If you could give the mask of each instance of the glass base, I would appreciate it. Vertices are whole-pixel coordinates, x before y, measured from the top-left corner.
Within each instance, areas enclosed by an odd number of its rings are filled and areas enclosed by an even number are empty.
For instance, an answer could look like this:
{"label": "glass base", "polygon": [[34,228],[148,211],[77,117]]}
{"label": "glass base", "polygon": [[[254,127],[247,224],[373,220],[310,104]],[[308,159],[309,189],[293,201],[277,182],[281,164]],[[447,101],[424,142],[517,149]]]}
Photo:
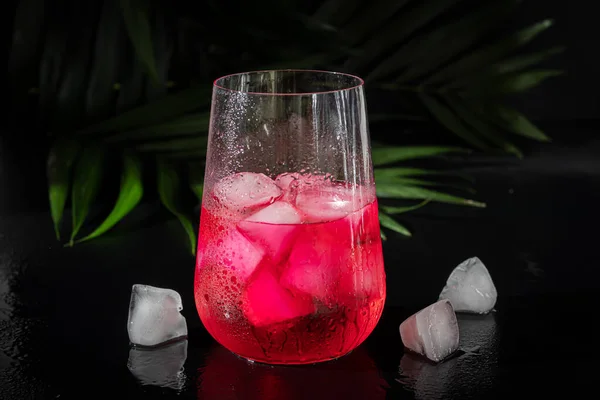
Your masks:
{"label": "glass base", "polygon": [[238,358],[254,365],[254,363],[269,366],[277,365],[280,366],[294,366],[313,365],[322,364],[330,362],[334,362],[351,354],[353,350],[351,350],[344,354],[336,357],[325,358],[319,359],[313,359],[304,361],[300,360],[296,361],[284,361],[270,360],[268,361],[246,357],[238,354],[232,351],[227,349],[229,351]]}

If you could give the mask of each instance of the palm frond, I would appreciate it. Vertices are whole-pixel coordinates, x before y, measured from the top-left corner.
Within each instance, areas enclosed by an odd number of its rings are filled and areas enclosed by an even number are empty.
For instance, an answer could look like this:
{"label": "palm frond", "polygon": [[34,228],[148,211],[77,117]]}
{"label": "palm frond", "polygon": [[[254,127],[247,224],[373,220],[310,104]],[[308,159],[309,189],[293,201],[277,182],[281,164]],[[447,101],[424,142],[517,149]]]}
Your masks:
{"label": "palm frond", "polygon": [[[272,68],[321,68],[351,72],[367,78],[367,89],[382,88],[408,106],[390,113],[373,110],[370,121],[436,122],[471,148],[492,153],[503,152],[523,157],[521,150],[512,142],[514,135],[542,142],[550,139],[524,115],[503,103],[504,95],[527,91],[563,72],[538,65],[565,50],[560,46],[528,52],[526,47],[553,25],[550,18],[505,35],[502,24],[519,7],[519,0],[482,0],[473,8],[461,0],[325,0],[315,9],[307,2],[269,0],[260,7],[254,2],[232,0],[240,10],[225,27],[212,14],[227,11],[227,4],[212,1],[200,15],[178,15],[170,20],[161,4],[144,0],[115,0],[87,6],[67,2],[48,10],[44,0],[28,0],[26,4],[36,4],[32,18],[39,22],[47,14],[46,33],[29,23],[21,6],[18,10],[14,27],[25,34],[28,43],[43,43],[37,82],[27,86],[26,64],[34,55],[14,43],[10,57],[11,77],[16,87],[36,87],[43,116],[58,137],[49,157],[48,177],[51,211],[57,235],[69,193],[70,177],[74,176],[71,199],[74,205],[72,241],[86,219],[101,177],[101,156],[89,153],[96,142],[127,155],[123,163],[121,189],[112,212],[97,229],[79,241],[92,239],[109,230],[138,204],[142,195],[139,154],[147,162],[158,162],[157,181],[162,202],[180,221],[193,242],[193,227],[178,203],[182,185],[191,189],[199,199],[202,194],[202,173],[206,147],[211,96],[210,78],[232,72]],[[381,226],[405,234],[410,232],[391,217],[413,209],[382,203],[399,200],[446,203],[482,207],[484,203],[458,194],[473,192],[466,182],[456,183],[452,172],[410,167],[406,162],[431,157],[466,155],[470,151],[454,146],[384,146],[374,147],[372,155],[382,212]],[[171,82],[182,58],[198,71],[180,82]],[[64,25],[59,18],[63,15],[85,16]],[[175,172],[187,166],[189,172],[180,176]]]}

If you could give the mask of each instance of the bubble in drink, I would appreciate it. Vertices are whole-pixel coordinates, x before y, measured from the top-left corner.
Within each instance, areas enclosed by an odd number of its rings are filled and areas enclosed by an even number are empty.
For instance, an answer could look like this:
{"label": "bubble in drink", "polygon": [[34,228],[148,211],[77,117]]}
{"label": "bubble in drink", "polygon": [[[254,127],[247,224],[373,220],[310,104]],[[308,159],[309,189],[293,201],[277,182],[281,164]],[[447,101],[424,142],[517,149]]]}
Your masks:
{"label": "bubble in drink", "polygon": [[[276,178],[277,189],[283,192],[276,196],[267,176],[243,181],[244,189],[254,193],[261,193],[260,189],[248,187],[251,183],[269,188],[270,196],[260,195],[261,203],[252,203],[251,212],[230,214],[232,194],[227,191],[228,201],[219,199],[224,192],[219,186],[211,193],[217,200],[202,205],[199,248],[195,286],[195,299],[200,316],[207,330],[223,345],[236,353],[249,359],[271,363],[309,363],[313,361],[340,357],[364,341],[378,322],[385,298],[385,275],[381,253],[376,197],[372,187],[352,186],[308,174],[293,173]],[[213,256],[224,246],[237,254],[230,259]],[[240,173],[224,180],[241,182]],[[237,204],[249,204],[237,198]],[[233,230],[239,232],[239,236],[232,235]],[[240,275],[240,268],[246,272]]]}

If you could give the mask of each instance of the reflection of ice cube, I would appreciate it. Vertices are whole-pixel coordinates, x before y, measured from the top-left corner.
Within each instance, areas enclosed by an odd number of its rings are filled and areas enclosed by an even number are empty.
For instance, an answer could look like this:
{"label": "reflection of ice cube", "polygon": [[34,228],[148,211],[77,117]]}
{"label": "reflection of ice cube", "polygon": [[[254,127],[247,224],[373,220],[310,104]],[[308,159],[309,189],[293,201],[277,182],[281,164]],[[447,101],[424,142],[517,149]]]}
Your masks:
{"label": "reflection of ice cube", "polygon": [[470,312],[484,314],[492,310],[497,300],[497,291],[490,275],[486,267],[476,256],[465,261],[456,267],[450,275],[445,286],[440,294],[439,299],[448,299],[452,304],[456,312]]}
{"label": "reflection of ice cube", "polygon": [[494,348],[498,346],[498,333],[496,325],[494,312],[486,315],[464,314],[457,315],[457,319],[460,332],[460,349],[468,352],[478,349],[479,352],[489,352],[487,353],[498,352]]}
{"label": "reflection of ice cube", "polygon": [[244,314],[254,326],[265,326],[270,324],[284,321],[311,314],[315,311],[315,307],[312,301],[309,297],[301,296],[295,296],[287,290],[281,286],[272,272],[266,269],[261,269],[248,286],[244,294]]}
{"label": "reflection of ice cube", "polygon": [[269,204],[280,196],[282,192],[272,179],[263,174],[246,172],[231,175],[224,178],[215,184],[214,191],[217,200],[222,204],[231,209],[242,211],[255,208],[259,206]]}
{"label": "reflection of ice cube", "polygon": [[450,357],[442,363],[434,363],[411,352],[405,352],[400,361],[398,380],[405,388],[415,392],[415,398],[424,400],[456,397],[450,391],[460,388],[461,398],[487,398],[497,375],[497,362],[499,351],[498,335],[493,314],[484,315],[458,314],[457,318],[460,331],[460,348],[456,357]]}
{"label": "reflection of ice cube", "polygon": [[248,238],[254,243],[266,250],[266,252],[271,258],[274,263],[279,263],[283,257],[287,255],[292,244],[298,228],[297,224],[301,222],[302,218],[296,209],[288,203],[281,201],[277,201],[255,213],[238,224],[238,229]]}
{"label": "reflection of ice cube", "polygon": [[185,383],[185,375],[183,371],[183,367],[187,357],[188,340],[183,340],[164,347],[153,349],[148,349],[132,348],[129,353],[129,357],[127,366],[133,375],[144,385],[152,385],[169,388],[177,390],[181,390]]}
{"label": "reflection of ice cube", "polygon": [[435,364],[430,361],[412,353],[405,352],[401,358],[399,368],[399,378],[396,380],[415,393],[415,399],[424,400],[448,398],[447,390],[453,386],[456,374],[454,370],[457,366],[457,359],[453,358],[443,363]]}
{"label": "reflection of ice cube", "polygon": [[154,346],[179,337],[187,336],[187,328],[186,319],[180,313],[183,307],[181,297],[176,291],[169,289],[163,289],[145,285],[133,284],[128,319],[128,331],[130,341],[135,344],[145,346]]}
{"label": "reflection of ice cube", "polygon": [[459,343],[459,331],[456,316],[451,304],[448,300],[441,300],[425,308],[406,319],[400,326],[400,334],[405,347],[434,361],[439,362],[457,350]]}

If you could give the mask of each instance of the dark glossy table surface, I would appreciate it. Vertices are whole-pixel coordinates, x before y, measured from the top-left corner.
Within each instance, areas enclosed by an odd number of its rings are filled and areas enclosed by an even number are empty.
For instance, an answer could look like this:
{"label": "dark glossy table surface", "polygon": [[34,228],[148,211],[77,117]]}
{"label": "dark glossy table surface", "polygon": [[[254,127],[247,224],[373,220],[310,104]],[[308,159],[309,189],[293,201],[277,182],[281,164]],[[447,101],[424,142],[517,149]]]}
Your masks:
{"label": "dark glossy table surface", "polygon": [[[66,249],[55,241],[49,215],[43,210],[44,192],[25,188],[26,179],[43,171],[18,172],[28,161],[11,154],[9,146],[1,143],[0,152],[0,388],[0,399],[103,398],[122,395],[128,398],[270,399],[517,398],[536,398],[561,393],[576,399],[594,385],[600,369],[594,355],[597,351],[598,288],[598,233],[600,194],[600,140],[592,132],[537,148],[523,161],[491,161],[484,158],[468,165],[466,171],[477,179],[478,196],[489,204],[485,210],[438,205],[429,205],[403,219],[415,231],[412,240],[390,234],[384,246],[389,295],[383,317],[375,331],[361,347],[340,360],[313,366],[274,367],[244,362],[216,344],[203,328],[194,308],[192,289],[194,259],[188,255],[179,225],[163,214],[150,218],[158,206],[152,203],[142,205],[125,225],[95,241]],[[479,256],[490,270],[499,294],[496,312],[487,316],[459,316],[462,353],[444,363],[433,365],[404,352],[397,329],[402,319],[435,300],[453,266],[471,256]],[[129,347],[126,326],[130,289],[134,282],[175,289],[182,294],[189,332],[183,373],[167,387],[144,385],[128,370]],[[33,194],[41,195],[43,201],[27,202]],[[153,362],[161,355],[143,354]],[[175,367],[164,361],[166,370]]]}

